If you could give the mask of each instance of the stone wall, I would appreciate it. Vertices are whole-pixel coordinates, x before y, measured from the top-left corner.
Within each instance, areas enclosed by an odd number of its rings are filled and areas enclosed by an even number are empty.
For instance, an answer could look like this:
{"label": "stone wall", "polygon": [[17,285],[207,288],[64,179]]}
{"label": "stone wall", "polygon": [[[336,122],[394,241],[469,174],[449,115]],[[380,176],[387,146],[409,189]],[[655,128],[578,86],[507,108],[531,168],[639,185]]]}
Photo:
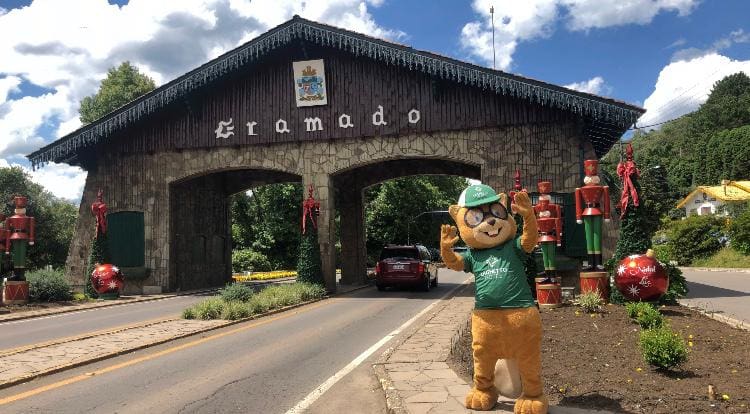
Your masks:
{"label": "stone wall", "polygon": [[[144,211],[147,265],[151,270],[151,276],[144,284],[161,286],[167,291],[222,283],[227,276],[195,274],[203,272],[202,267],[185,268],[190,262],[198,267],[197,257],[188,258],[184,252],[185,246],[170,245],[178,233],[183,240],[194,239],[197,233],[181,236],[192,227],[211,228],[207,237],[213,238],[224,232],[225,247],[230,239],[226,198],[242,186],[234,179],[230,190],[226,173],[241,170],[248,187],[278,181],[279,177],[301,177],[304,185],[312,184],[321,203],[319,234],[324,273],[329,290],[335,290],[335,239],[333,222],[335,193],[355,192],[341,195],[342,200],[357,200],[364,184],[336,188],[336,178],[362,167],[392,160],[409,159],[415,162],[415,174],[420,172],[419,160],[448,161],[453,165],[467,167],[452,169],[461,175],[473,168],[479,168],[482,181],[499,190],[511,188],[516,167],[522,169],[524,186],[531,189],[539,179],[552,180],[557,191],[573,191],[580,181],[580,166],[582,159],[595,157],[591,143],[580,139],[580,126],[575,124],[545,124],[511,127],[383,137],[282,143],[269,145],[225,147],[208,150],[198,149],[146,154],[114,155],[103,150],[97,168],[89,172],[74,238],[66,265],[67,274],[74,284],[82,284],[94,223],[88,209],[99,188],[103,188],[110,211]],[[359,211],[343,211],[357,206],[357,202],[348,201],[341,206],[343,215],[359,220],[362,215]],[[211,213],[200,220],[216,220],[216,223],[199,223],[190,212]],[[226,263],[212,262],[215,269],[226,269]]]}

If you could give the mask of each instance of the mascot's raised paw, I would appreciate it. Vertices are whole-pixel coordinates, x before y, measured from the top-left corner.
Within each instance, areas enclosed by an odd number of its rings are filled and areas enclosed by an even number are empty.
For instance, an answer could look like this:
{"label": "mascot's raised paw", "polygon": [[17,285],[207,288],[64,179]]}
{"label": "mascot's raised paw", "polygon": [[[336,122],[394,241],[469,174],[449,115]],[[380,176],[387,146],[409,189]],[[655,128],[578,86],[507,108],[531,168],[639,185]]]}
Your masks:
{"label": "mascot's raised paw", "polygon": [[492,409],[496,403],[498,398],[498,392],[493,388],[484,391],[474,388],[466,395],[465,404],[466,408],[485,411]]}
{"label": "mascot's raised paw", "polygon": [[531,398],[523,396],[517,399],[514,408],[514,414],[547,414],[548,410],[548,402],[547,398],[543,395],[535,398]]}

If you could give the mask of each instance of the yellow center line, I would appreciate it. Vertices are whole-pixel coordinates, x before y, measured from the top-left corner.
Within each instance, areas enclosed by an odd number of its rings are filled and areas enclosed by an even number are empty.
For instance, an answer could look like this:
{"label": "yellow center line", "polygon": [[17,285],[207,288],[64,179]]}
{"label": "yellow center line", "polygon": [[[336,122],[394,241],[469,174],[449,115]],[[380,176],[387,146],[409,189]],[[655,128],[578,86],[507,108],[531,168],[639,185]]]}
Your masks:
{"label": "yellow center line", "polygon": [[227,331],[219,333],[160,351],[103,368],[98,370],[68,378],[60,381],[7,397],[0,399],[0,406],[24,399],[71,384],[79,382],[90,378],[154,359],[230,335],[244,331],[315,309],[337,301],[337,299],[330,299],[300,308],[292,312],[284,313]]}

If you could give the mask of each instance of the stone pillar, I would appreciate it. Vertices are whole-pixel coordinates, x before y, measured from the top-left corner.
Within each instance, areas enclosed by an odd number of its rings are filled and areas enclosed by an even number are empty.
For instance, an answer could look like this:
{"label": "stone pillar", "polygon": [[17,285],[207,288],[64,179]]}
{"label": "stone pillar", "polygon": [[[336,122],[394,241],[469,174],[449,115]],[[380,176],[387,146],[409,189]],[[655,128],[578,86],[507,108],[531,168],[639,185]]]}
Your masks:
{"label": "stone pillar", "polygon": [[306,198],[308,186],[312,183],[314,190],[313,196],[320,201],[320,214],[318,218],[318,236],[320,245],[322,270],[326,288],[330,292],[336,292],[336,286],[335,241],[336,243],[334,216],[335,218],[334,187],[330,175],[323,173],[305,173],[303,176],[304,193]]}
{"label": "stone pillar", "polygon": [[342,277],[341,284],[361,284],[366,282],[366,257],[365,234],[365,225],[363,191],[359,186],[344,186],[338,188],[340,221],[341,263]]}

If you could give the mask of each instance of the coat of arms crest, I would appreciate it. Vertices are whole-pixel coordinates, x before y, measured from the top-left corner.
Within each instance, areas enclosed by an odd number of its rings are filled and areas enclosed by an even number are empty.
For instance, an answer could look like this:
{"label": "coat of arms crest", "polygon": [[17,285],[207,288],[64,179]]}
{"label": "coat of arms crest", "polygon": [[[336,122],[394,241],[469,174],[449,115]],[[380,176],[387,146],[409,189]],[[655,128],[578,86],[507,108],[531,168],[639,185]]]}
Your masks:
{"label": "coat of arms crest", "polygon": [[323,105],[327,104],[326,86],[323,59],[310,61],[293,62],[297,106],[306,106]]}

